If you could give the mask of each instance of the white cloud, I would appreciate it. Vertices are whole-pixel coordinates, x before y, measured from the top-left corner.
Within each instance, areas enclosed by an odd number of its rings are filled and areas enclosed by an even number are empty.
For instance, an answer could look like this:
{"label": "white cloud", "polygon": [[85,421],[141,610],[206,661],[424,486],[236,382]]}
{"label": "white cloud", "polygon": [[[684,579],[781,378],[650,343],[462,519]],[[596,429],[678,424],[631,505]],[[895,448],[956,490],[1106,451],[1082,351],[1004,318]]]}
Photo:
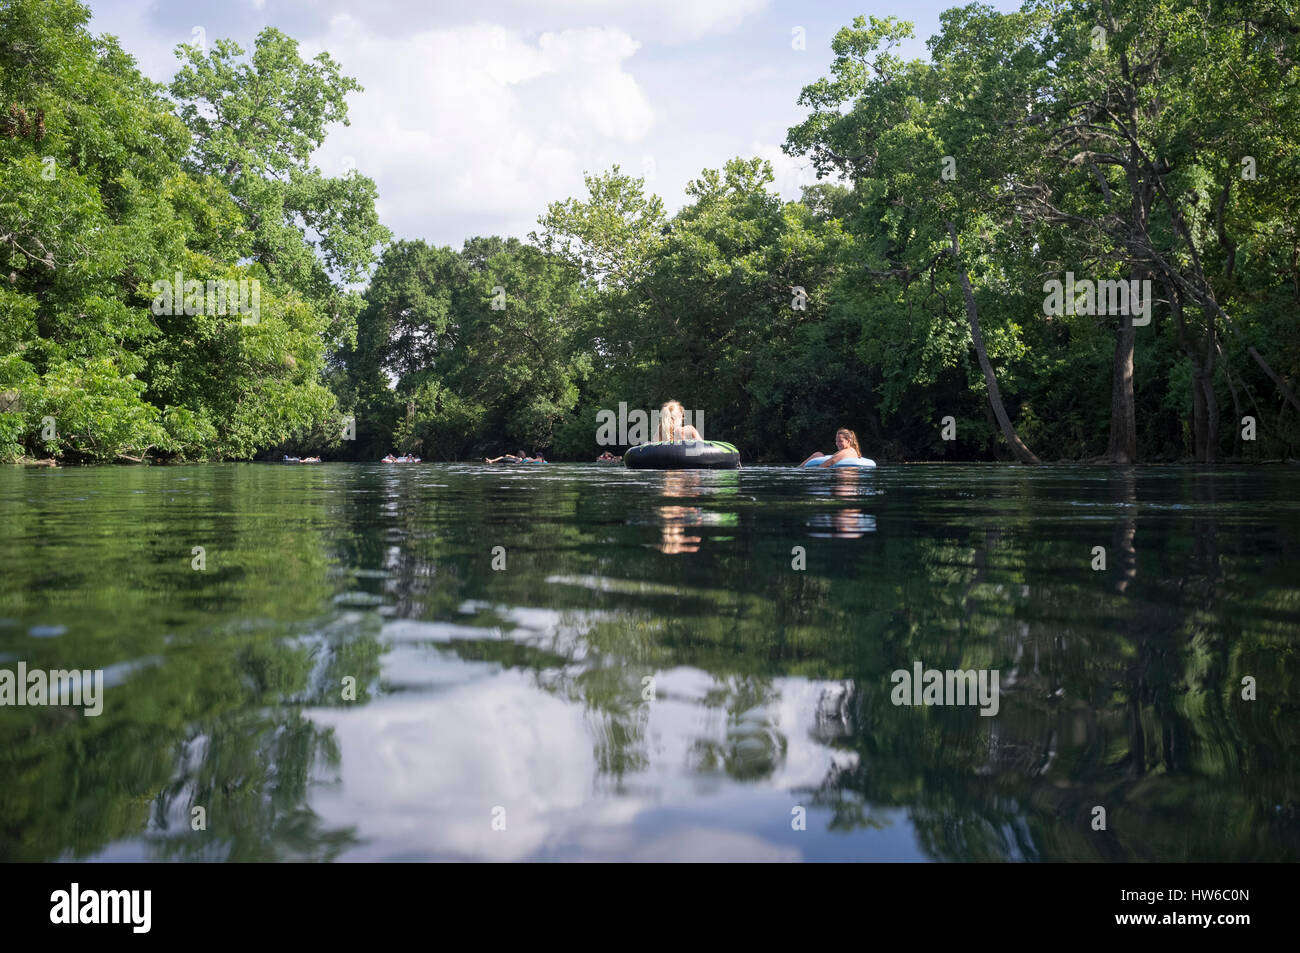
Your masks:
{"label": "white cloud", "polygon": [[728,32],[739,25],[746,17],[765,8],[768,0],[655,0],[636,2],[625,0],[558,0],[557,5],[590,14],[597,13],[607,19],[614,17],[628,23],[642,35],[652,31],[657,39],[669,42],[688,42],[704,36]]}
{"label": "white cloud", "polygon": [[751,143],[750,154],[768,160],[772,167],[775,179],[772,187],[787,201],[796,201],[802,197],[802,188],[817,183],[816,173],[808,159],[801,157],[792,157],[784,153],[778,145],[761,143],[756,141]]}
{"label": "white cloud", "polygon": [[[195,0],[180,6],[157,0],[90,0],[97,13],[93,30],[117,32],[148,74],[166,83],[177,68],[173,45],[191,40],[194,24],[203,24],[209,42],[229,36],[250,52],[258,30],[271,23],[298,39],[304,59],[326,50],[365,90],[348,97],[351,126],[335,126],[313,160],[330,176],[355,168],[378,182],[378,214],[397,236],[457,246],[470,235],[527,235],[550,202],[587,193],[581,175],[619,164],[664,198],[671,212],[682,203],[685,182],[745,151],[749,141],[773,142],[798,115],[792,96],[815,72],[779,80],[792,65],[811,68],[811,59],[789,53],[785,25],[776,30],[759,12],[767,0],[558,0],[543,5],[519,0],[447,0],[434,6],[402,0],[368,0],[362,9],[338,0],[317,0],[309,5],[283,0]],[[797,179],[783,193],[797,198]],[[774,163],[788,162],[769,146]]]}
{"label": "white cloud", "polygon": [[511,28],[526,34],[599,24],[619,28],[639,38],[675,45],[734,32],[748,19],[768,6],[768,0],[546,0],[437,0],[367,0],[363,5],[351,0],[188,0],[184,4],[166,0],[89,0],[96,10],[124,10],[143,11],[162,32],[187,34],[192,24],[204,24],[211,36],[250,35],[263,25],[273,24],[300,40],[321,35],[337,15],[354,13],[377,33],[401,38],[424,30],[485,21],[510,24]]}
{"label": "white cloud", "polygon": [[[305,57],[325,48],[366,90],[349,98],[350,126],[336,128],[315,158],[328,174],[340,174],[349,161],[379,184],[381,217],[400,235],[427,235],[449,243],[476,233],[527,233],[548,202],[581,190],[581,173],[602,149],[621,149],[646,138],[658,115],[626,63],[640,45],[623,31],[611,28],[586,28],[543,34],[534,41],[498,25],[478,24],[422,32],[399,38],[376,35],[346,14],[332,20],[329,33],[303,48]],[[452,230],[428,227],[431,221],[449,218],[463,221]]]}
{"label": "white cloud", "polygon": [[[789,793],[817,788],[834,767],[856,764],[855,754],[834,749],[819,737],[815,716],[825,690],[840,685],[785,677],[774,681],[771,701],[744,712],[726,710],[709,700],[723,684],[703,670],[683,668],[655,672],[657,701],[644,709],[637,738],[628,744],[645,761],[620,779],[618,796],[609,797],[599,756],[609,728],[602,713],[540,688],[534,675],[429,649],[464,637],[481,638],[483,629],[402,619],[384,627],[394,649],[382,655],[382,679],[391,692],[366,705],[311,709],[306,716],[331,732],[341,756],[330,782],[313,788],[311,807],[326,828],[356,828],[357,841],[344,856],[347,860],[450,859],[505,861],[560,859],[663,861],[749,860],[788,861],[800,859],[800,847],[770,832],[734,830],[729,805],[768,797],[777,817],[789,817]],[[735,753],[752,750],[755,742],[770,750],[772,775],[745,783],[713,772],[691,771],[702,745]],[[544,609],[509,612],[515,622],[531,621],[538,643],[563,652],[581,652],[580,644],[561,647],[550,640],[568,635],[558,613]],[[493,828],[494,815],[505,822],[504,830]]]}

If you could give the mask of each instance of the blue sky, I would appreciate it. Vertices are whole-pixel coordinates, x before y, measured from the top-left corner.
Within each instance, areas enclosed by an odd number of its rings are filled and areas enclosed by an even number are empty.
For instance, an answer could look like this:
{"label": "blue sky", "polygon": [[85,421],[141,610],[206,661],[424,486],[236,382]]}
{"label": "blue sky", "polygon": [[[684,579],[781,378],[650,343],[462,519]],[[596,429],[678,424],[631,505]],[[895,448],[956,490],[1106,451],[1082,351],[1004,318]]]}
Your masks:
{"label": "blue sky", "polygon": [[[178,66],[173,51],[177,43],[232,38],[248,49],[263,26],[274,25],[300,41],[305,56],[324,49],[366,88],[349,98],[351,126],[334,128],[315,161],[329,175],[355,168],[377,180],[380,216],[396,236],[455,246],[475,234],[527,235],[549,202],[586,194],[581,175],[617,164],[639,176],[675,211],[689,180],[737,155],[771,159],[780,192],[791,199],[814,178],[806,165],[779,152],[787,129],[805,115],[796,102],[801,88],[829,70],[831,37],[857,15],[897,16],[915,23],[917,38],[903,54],[925,56],[924,42],[937,28],[941,11],[957,4],[932,0],[843,3],[776,0],[409,0],[200,0],[184,4],[158,0],[90,0],[93,31],[117,35],[148,76],[166,81]],[[1020,0],[992,0],[996,9],[1015,10]],[[796,49],[796,28],[802,28],[804,49]]]}

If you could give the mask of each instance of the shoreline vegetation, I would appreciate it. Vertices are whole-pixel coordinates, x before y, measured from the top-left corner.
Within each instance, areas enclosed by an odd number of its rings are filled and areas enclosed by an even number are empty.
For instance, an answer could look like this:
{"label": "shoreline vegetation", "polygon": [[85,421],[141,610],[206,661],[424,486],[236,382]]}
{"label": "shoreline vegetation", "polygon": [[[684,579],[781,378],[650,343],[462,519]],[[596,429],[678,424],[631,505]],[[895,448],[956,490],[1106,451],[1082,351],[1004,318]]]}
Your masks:
{"label": "shoreline vegetation", "polygon": [[689,182],[677,213],[618,166],[585,175],[586,195],[551,202],[528,239],[470,236],[459,249],[394,238],[376,214],[377,185],[361,172],[327,177],[311,158],[363,90],[327,52],[304,61],[293,38],[270,26],[255,37],[177,48],[179,70],[165,87],[145,78],[115,38],[88,32],[89,10],[75,0],[0,0],[0,461],[30,467],[281,459],[284,454],[376,462],[389,452],[465,462],[524,446],[558,461],[593,461],[598,413],[622,405],[656,407],[671,397],[708,413],[708,434],[739,445],[748,464],[797,461],[844,425],[860,434],[863,453],[885,463],[1295,464],[1300,442],[1300,17],[1280,10],[1248,17],[1234,0],[1111,0],[1029,0],[1013,14],[974,5],[947,10],[923,60],[897,56],[913,27],[895,18],[857,17],[834,37],[823,78],[790,94],[807,116],[788,131],[783,150],[818,175],[795,202],[780,197],[769,162],[739,156]]}
{"label": "shoreline vegetation", "polygon": [[[1164,460],[1148,460],[1122,464],[1100,458],[1091,460],[1043,459],[1036,464],[1025,464],[1012,460],[899,460],[883,461],[890,467],[911,466],[978,466],[1001,467],[1034,466],[1051,467],[1055,466],[1129,468],[1185,466],[1191,467],[1300,466],[1300,458],[1257,459],[1253,458],[1223,458],[1209,463],[1199,462],[1191,458]],[[50,468],[72,468],[118,466],[193,466],[217,463],[285,464],[285,461],[267,458],[210,460],[151,459],[80,462],[61,462],[54,458],[39,459],[24,457],[4,462],[11,466],[31,469]],[[481,460],[423,460],[419,463],[435,465],[455,464],[484,465]],[[559,464],[609,465],[605,461],[556,459],[548,462]],[[783,461],[756,461],[749,465],[797,468],[796,463]],[[364,464],[382,462],[342,458],[332,460],[323,458],[319,463],[353,463]]]}

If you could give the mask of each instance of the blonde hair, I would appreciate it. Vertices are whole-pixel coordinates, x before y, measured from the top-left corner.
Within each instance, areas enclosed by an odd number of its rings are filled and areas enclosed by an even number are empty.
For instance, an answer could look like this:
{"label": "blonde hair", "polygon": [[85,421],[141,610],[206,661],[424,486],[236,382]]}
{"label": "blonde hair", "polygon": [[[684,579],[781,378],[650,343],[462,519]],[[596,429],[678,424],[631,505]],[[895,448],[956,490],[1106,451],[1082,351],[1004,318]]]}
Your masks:
{"label": "blonde hair", "polygon": [[836,433],[837,437],[842,434],[846,436],[854,451],[857,457],[861,457],[862,455],[855,432],[846,428],[840,428]]}
{"label": "blonde hair", "polygon": [[672,441],[681,438],[681,426],[680,421],[684,416],[684,408],[677,400],[669,400],[660,409],[659,425],[657,438],[661,441]]}

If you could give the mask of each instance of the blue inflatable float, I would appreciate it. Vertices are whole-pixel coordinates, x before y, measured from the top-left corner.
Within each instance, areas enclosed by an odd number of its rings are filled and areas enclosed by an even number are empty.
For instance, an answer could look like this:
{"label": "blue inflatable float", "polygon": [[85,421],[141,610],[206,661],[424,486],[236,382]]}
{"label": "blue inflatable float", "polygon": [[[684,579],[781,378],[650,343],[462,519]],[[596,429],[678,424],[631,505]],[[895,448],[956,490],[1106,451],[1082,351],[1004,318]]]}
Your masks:
{"label": "blue inflatable float", "polygon": [[[858,457],[856,458],[846,458],[832,465],[827,469],[842,468],[874,468],[876,465],[875,461],[868,458]],[[804,464],[802,468],[819,468],[822,463],[829,459],[829,455],[823,455],[811,459]]]}

